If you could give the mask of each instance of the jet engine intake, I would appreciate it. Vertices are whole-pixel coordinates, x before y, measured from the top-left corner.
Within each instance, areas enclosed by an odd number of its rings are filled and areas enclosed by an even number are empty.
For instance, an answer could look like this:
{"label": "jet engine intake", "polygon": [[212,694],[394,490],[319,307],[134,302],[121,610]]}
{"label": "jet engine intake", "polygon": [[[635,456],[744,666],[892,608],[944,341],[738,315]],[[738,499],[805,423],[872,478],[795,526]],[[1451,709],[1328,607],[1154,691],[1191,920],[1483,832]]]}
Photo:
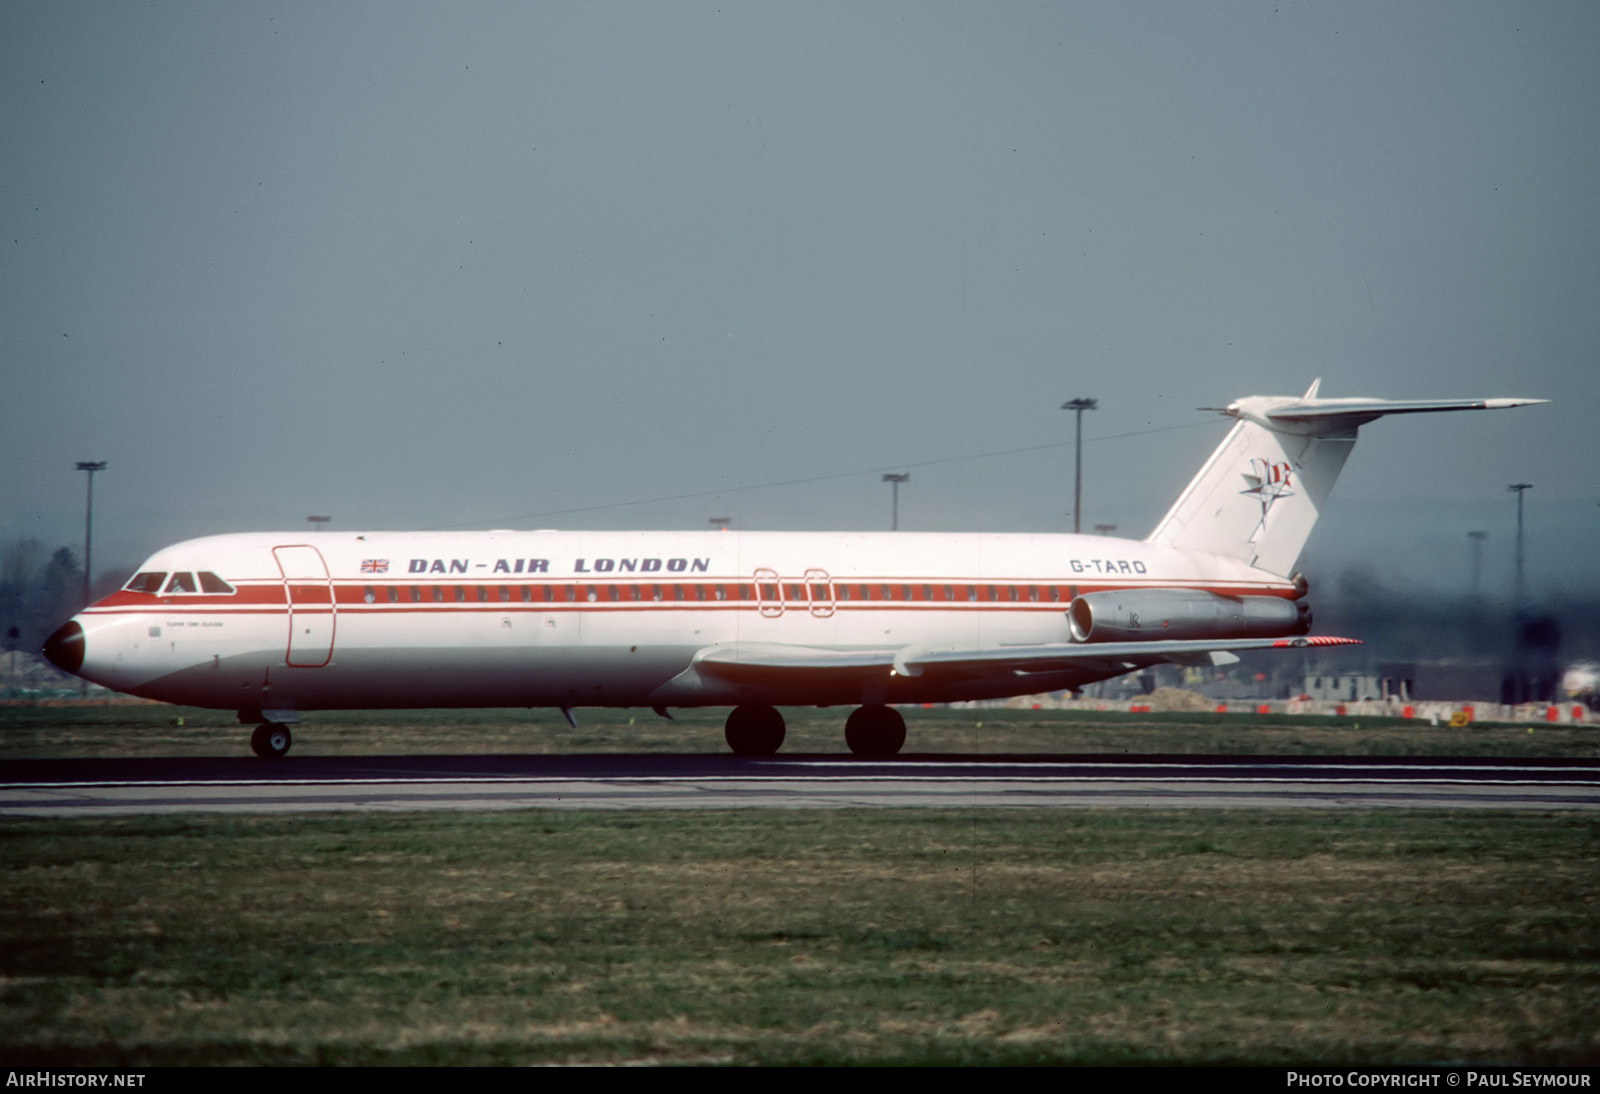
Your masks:
{"label": "jet engine intake", "polygon": [[1075,598],[1068,609],[1070,634],[1075,642],[1256,638],[1302,635],[1310,630],[1313,616],[1307,603],[1273,596],[1225,596],[1202,591],[1149,589],[1090,593]]}

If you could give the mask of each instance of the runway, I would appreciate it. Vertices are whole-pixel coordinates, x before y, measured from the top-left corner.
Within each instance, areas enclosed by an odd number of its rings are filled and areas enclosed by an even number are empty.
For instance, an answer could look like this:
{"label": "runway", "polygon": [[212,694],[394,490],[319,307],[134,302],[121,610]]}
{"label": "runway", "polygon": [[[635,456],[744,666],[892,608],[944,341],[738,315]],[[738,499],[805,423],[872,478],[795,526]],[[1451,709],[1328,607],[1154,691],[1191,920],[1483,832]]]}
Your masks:
{"label": "runway", "polygon": [[750,758],[710,755],[411,756],[191,759],[9,760],[0,773],[0,817],[69,817],[217,812],[270,814],[322,811],[704,808],[1277,808],[1593,809],[1600,806],[1600,761],[1445,758],[1154,756],[981,756],[913,755],[878,762],[824,754]]}

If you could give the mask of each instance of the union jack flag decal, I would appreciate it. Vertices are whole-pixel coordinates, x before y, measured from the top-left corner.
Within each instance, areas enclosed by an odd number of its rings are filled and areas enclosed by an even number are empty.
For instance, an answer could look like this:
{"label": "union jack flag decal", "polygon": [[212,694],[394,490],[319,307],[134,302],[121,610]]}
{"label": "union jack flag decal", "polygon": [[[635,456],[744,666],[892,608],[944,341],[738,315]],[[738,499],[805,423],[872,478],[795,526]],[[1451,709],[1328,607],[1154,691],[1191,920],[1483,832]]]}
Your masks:
{"label": "union jack flag decal", "polygon": [[361,572],[365,574],[376,574],[387,573],[389,566],[389,560],[385,559],[368,559],[361,562]]}

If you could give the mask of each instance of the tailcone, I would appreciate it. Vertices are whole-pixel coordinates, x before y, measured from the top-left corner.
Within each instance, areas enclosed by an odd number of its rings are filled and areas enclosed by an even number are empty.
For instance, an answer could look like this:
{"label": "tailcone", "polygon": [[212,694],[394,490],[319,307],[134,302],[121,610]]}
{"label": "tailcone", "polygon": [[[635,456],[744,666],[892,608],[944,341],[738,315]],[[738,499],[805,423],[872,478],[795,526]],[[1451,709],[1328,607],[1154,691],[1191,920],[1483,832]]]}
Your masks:
{"label": "tailcone", "polygon": [[43,656],[59,669],[78,676],[84,661],[86,642],[83,628],[75,619],[63,625],[50,635],[42,647]]}

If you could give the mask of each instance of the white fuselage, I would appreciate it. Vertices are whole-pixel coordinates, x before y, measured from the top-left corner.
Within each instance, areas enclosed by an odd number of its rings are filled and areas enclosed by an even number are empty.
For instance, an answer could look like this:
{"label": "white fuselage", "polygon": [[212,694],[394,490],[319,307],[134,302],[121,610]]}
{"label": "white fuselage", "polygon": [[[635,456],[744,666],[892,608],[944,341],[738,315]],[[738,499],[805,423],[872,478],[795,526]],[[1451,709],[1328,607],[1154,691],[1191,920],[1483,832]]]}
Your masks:
{"label": "white fuselage", "polygon": [[[668,706],[932,702],[1022,694],[1073,686],[1128,670],[1093,665],[1048,673],[964,672],[900,676],[850,671],[721,675],[697,673],[695,660],[709,649],[986,650],[1069,642],[1066,611],[1074,596],[1114,589],[1198,589],[1228,595],[1295,596],[1291,582],[1241,562],[1152,543],[1095,536],[880,533],[592,532],[513,532],[224,535],[189,541],[159,551],[140,571],[163,576],[156,591],[122,590],[78,614],[84,634],[82,676],[120,691],[178,703],[257,713],[323,709],[496,706]],[[172,575],[219,575],[231,591],[172,591]]]}

